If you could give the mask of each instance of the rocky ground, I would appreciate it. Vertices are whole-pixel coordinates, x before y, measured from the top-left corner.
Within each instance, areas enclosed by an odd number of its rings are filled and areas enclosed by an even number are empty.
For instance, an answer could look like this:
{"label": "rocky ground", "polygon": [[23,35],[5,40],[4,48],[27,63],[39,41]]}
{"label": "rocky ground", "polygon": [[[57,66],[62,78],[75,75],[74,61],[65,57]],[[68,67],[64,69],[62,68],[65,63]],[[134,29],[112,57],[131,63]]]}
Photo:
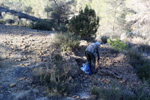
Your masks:
{"label": "rocky ground", "polygon": [[46,62],[46,58],[49,54],[51,43],[50,45],[51,36],[54,32],[53,33],[49,32],[43,32],[29,29],[29,28],[18,27],[14,27],[10,26],[0,25],[0,53],[1,57],[0,66],[0,99],[3,100],[10,100],[14,99],[15,100],[19,100],[23,98],[25,99],[26,98],[30,100],[45,98],[44,96],[44,92],[40,92],[43,91],[41,87],[37,87],[33,85],[32,84],[32,70],[38,67],[44,66],[45,62]]}
{"label": "rocky ground", "polygon": [[[33,80],[32,78],[34,70],[34,69],[46,66],[47,61],[48,61],[51,50],[52,45],[51,41],[55,32],[45,31],[41,31],[33,30],[29,28],[10,26],[0,25],[0,81],[0,100],[54,100],[49,97],[43,87],[38,85],[33,84]],[[80,86],[81,86],[80,90],[75,93],[73,93],[67,97],[63,98],[58,98],[61,100],[72,100],[87,99],[91,100],[97,98],[90,94],[90,88],[94,86],[103,86],[107,87],[112,80],[116,80],[127,87],[125,88],[132,93],[132,91],[131,87],[133,87],[137,85],[138,84],[142,84],[142,83],[138,78],[133,67],[129,65],[128,60],[129,62],[129,58],[123,53],[114,53],[111,48],[110,49],[108,45],[101,45],[101,54],[100,63],[98,68],[98,72],[94,75],[89,76],[78,69],[79,70],[79,74]],[[86,62],[86,59],[84,55],[84,51],[86,47],[89,44],[85,41],[81,41],[80,48],[77,50],[71,53],[66,53],[70,59],[72,59],[71,65],[72,64],[78,67],[82,67],[82,63]]]}

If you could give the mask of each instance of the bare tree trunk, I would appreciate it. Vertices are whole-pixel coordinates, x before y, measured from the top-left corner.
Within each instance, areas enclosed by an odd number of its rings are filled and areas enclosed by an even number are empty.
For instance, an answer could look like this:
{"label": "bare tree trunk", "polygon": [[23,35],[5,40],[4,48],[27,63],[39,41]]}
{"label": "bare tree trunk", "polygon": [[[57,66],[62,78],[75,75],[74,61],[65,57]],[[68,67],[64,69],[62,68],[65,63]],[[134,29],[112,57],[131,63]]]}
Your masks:
{"label": "bare tree trunk", "polygon": [[56,5],[58,6],[57,2],[55,1],[57,0],[53,0]]}
{"label": "bare tree trunk", "polygon": [[112,28],[113,32],[114,34],[115,28],[115,24],[116,14],[117,12],[116,11],[118,7],[122,4],[122,2],[116,6],[114,10],[115,11],[113,24],[113,30]]}
{"label": "bare tree trunk", "polygon": [[40,20],[41,19],[33,16],[31,16],[29,15],[24,13],[13,10],[11,10],[8,8],[0,7],[0,13],[3,12],[7,13],[8,12],[9,12],[14,15],[19,17],[20,18],[24,18],[34,21]]}

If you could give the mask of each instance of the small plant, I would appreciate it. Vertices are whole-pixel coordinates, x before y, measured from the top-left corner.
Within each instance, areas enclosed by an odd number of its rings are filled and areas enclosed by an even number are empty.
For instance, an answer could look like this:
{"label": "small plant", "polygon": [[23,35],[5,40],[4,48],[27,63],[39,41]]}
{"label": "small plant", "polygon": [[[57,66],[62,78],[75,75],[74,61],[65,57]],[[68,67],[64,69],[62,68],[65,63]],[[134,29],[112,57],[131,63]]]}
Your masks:
{"label": "small plant", "polygon": [[107,39],[107,43],[113,46],[115,50],[122,50],[120,51],[125,50],[128,48],[128,44],[126,43],[125,43],[117,38],[116,40],[112,41],[111,39]]}
{"label": "small plant", "polygon": [[97,86],[93,86],[91,89],[91,94],[95,95],[99,95],[100,91],[100,90]]}
{"label": "small plant", "polygon": [[61,50],[64,51],[68,51],[69,50],[70,51],[79,47],[79,38],[73,35],[66,33],[68,34],[59,34],[55,35],[54,41],[53,39],[55,45],[58,46],[60,46]]}

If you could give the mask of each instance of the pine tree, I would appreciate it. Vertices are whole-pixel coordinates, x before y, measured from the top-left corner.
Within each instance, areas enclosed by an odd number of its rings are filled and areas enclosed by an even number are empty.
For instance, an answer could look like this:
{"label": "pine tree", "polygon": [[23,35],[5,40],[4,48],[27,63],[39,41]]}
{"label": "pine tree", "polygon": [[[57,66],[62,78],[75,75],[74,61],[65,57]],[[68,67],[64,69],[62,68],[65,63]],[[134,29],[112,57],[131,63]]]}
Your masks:
{"label": "pine tree", "polygon": [[78,35],[79,36],[83,39],[88,39],[92,37],[94,34],[94,37],[96,33],[99,26],[99,17],[97,17],[95,12],[92,8],[91,10],[87,5],[85,8],[85,9],[80,11],[78,16],[73,17],[70,21],[69,24],[69,31],[73,33],[74,35]]}

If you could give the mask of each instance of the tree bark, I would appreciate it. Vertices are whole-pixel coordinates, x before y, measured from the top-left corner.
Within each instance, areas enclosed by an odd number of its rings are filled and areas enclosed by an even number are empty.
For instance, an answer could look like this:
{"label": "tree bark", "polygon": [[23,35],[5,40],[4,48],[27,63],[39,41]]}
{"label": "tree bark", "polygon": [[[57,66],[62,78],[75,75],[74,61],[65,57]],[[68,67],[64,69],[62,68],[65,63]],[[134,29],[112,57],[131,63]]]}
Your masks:
{"label": "tree bark", "polygon": [[30,19],[28,20],[37,21],[42,19],[26,14],[18,11],[12,10],[11,10],[8,8],[0,7],[0,14],[3,12],[7,13],[8,12],[9,12],[14,15],[19,17],[19,19],[21,18]]}

